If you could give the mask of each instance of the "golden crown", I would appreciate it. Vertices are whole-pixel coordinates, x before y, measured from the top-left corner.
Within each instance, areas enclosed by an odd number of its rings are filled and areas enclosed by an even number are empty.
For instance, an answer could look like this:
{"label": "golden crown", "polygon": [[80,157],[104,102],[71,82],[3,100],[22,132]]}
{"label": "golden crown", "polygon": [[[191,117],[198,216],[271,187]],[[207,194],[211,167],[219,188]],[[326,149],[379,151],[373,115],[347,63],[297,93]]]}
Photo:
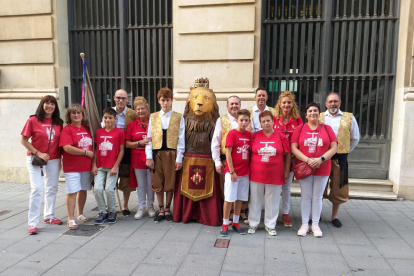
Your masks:
{"label": "golden crown", "polygon": [[201,78],[196,77],[198,78],[195,78],[194,88],[195,86],[195,88],[200,87],[204,87],[209,88],[209,79],[207,78],[199,77]]}

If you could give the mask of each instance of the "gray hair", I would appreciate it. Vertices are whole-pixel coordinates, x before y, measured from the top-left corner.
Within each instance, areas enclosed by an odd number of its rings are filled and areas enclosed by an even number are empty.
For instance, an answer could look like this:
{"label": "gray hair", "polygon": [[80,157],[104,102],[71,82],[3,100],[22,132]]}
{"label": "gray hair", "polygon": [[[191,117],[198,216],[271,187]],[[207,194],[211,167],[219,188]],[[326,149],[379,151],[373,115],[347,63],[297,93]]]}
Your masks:
{"label": "gray hair", "polygon": [[227,102],[227,106],[229,103],[229,99],[232,98],[238,98],[240,104],[241,104],[241,100],[239,96],[235,95],[232,95],[228,97]]}

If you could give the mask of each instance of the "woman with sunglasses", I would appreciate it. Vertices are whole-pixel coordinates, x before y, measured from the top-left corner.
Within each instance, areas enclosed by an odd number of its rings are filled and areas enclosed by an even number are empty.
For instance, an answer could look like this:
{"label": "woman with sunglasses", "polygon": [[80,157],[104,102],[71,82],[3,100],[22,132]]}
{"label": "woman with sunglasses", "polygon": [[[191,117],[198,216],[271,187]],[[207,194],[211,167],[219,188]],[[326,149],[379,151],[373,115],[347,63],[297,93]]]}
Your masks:
{"label": "woman with sunglasses", "polygon": [[91,189],[91,181],[92,159],[94,155],[92,144],[92,138],[89,126],[86,125],[86,116],[84,108],[78,104],[73,104],[68,108],[65,116],[65,120],[67,124],[63,129],[59,144],[63,149],[63,170],[65,174],[66,190],[66,204],[68,216],[68,225],[69,229],[77,229],[77,225],[75,221],[74,212],[75,206],[77,201],[78,219],[84,222],[90,221],[83,214],[85,204],[87,196],[87,191]]}

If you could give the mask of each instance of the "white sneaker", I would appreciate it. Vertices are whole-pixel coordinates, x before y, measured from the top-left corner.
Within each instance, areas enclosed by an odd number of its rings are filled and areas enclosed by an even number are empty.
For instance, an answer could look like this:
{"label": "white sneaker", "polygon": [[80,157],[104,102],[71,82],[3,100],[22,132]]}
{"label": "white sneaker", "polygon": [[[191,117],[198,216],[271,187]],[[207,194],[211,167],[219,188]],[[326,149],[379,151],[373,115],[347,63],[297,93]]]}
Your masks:
{"label": "white sneaker", "polygon": [[309,225],[302,225],[300,229],[298,230],[297,235],[300,236],[304,236],[302,237],[306,236],[309,230]]}
{"label": "white sneaker", "polygon": [[156,213],[156,212],[152,206],[148,208],[148,214],[150,218],[151,218],[155,217]]}
{"label": "white sneaker", "polygon": [[141,208],[140,207],[134,217],[137,221],[138,220],[142,218],[145,214],[145,209]]}
{"label": "white sneaker", "polygon": [[319,226],[317,225],[313,225],[312,227],[311,225],[311,230],[315,238],[316,237],[321,238],[323,235],[321,230]]}
{"label": "white sneaker", "polygon": [[266,226],[265,227],[265,231],[266,231],[270,234],[268,235],[275,236],[277,235],[277,233],[275,229],[271,229]]}
{"label": "white sneaker", "polygon": [[248,230],[248,234],[254,234],[257,228],[255,227],[250,227]]}

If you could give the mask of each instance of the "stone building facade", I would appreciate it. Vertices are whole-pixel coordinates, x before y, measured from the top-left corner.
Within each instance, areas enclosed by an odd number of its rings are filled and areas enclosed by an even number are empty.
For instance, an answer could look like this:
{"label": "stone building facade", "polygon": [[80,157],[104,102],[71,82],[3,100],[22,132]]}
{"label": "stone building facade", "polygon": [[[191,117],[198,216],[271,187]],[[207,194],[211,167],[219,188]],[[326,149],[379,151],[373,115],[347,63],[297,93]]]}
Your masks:
{"label": "stone building facade", "polygon": [[[0,178],[0,182],[28,183],[28,177],[25,161],[25,151],[20,142],[20,132],[29,115],[33,114],[42,96],[52,94],[58,98],[61,110],[69,103],[71,90],[69,53],[67,0],[0,0]],[[225,113],[225,101],[229,95],[236,94],[243,100],[242,108],[254,105],[254,90],[259,84],[259,74],[262,0],[174,0],[173,5],[173,66],[175,99],[173,108],[178,111],[183,110],[192,80],[197,76],[209,77],[219,102],[220,110]],[[414,137],[414,17],[414,2],[409,0],[400,0],[398,52],[394,105],[392,119],[392,135],[389,176],[389,180],[393,182],[394,192],[404,198],[414,199],[414,145],[411,141]],[[68,92],[65,96],[65,86]]]}

